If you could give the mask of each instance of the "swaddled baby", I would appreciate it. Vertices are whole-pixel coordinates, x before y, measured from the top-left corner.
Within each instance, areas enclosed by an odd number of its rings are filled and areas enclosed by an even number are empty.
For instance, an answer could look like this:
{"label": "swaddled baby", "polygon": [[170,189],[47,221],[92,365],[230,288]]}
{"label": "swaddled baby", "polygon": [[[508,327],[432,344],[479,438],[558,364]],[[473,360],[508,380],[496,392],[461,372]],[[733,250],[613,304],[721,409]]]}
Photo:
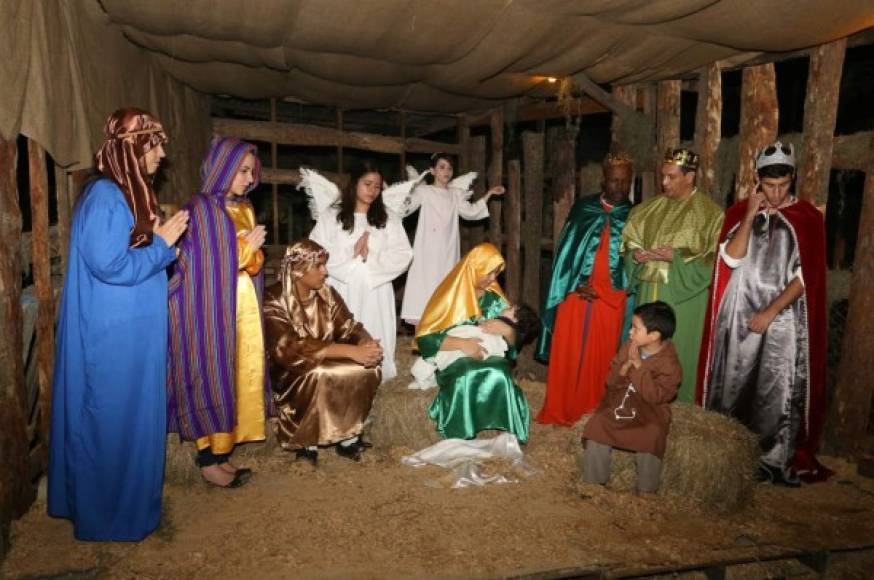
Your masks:
{"label": "swaddled baby", "polygon": [[[472,338],[480,341],[484,354],[483,359],[495,356],[504,357],[508,349],[505,336],[515,329],[516,345],[520,347],[536,334],[540,325],[539,317],[531,307],[525,304],[515,306],[510,306],[501,312],[500,316],[489,321],[500,323],[491,327],[498,331],[486,332],[484,327],[473,324],[465,324],[456,326],[447,331],[447,335],[460,338]],[[437,385],[435,378],[436,371],[445,369],[459,359],[468,356],[461,350],[442,350],[428,360],[418,357],[410,370],[416,382],[409,384],[410,389],[427,389]]]}

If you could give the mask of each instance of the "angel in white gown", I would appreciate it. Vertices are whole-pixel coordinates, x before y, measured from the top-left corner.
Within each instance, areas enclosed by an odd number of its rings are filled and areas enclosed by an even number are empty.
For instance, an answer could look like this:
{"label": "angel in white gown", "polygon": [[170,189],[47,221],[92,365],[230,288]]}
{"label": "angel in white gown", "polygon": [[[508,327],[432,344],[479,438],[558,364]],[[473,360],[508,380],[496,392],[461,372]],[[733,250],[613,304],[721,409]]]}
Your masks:
{"label": "angel in white gown", "polygon": [[396,341],[396,310],[392,281],[408,268],[413,253],[399,214],[404,204],[409,202],[410,193],[418,179],[396,184],[383,190],[383,178],[379,170],[365,163],[361,170],[352,175],[350,182],[342,193],[336,185],[315,171],[302,168],[299,189],[305,189],[309,197],[309,208],[316,223],[308,237],[323,246],[329,253],[327,265],[329,283],[341,296],[356,319],[361,322],[371,336],[380,341],[384,355],[382,366],[383,382],[397,375],[394,357]]}
{"label": "angel in white gown", "polygon": [[[493,187],[480,199],[471,204],[472,185],[477,176],[474,171],[452,179],[453,169],[451,160],[445,154],[438,154],[432,157],[430,172],[435,180],[432,185],[420,184],[415,187],[409,201],[402,205],[403,218],[420,208],[413,249],[413,261],[408,273],[400,317],[412,325],[417,325],[427,303],[437,286],[460,259],[459,217],[468,220],[479,220],[489,217],[487,202],[492,195],[502,195],[505,189],[500,186]],[[415,174],[415,170],[408,166],[408,174]]]}

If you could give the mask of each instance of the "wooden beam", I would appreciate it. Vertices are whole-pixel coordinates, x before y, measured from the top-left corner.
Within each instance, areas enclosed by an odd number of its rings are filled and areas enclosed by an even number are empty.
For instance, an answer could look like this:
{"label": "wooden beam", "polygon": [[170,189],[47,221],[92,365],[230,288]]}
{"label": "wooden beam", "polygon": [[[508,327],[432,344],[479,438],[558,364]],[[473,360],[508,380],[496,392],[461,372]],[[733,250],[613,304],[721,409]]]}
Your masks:
{"label": "wooden beam", "polygon": [[868,171],[866,175],[849,299],[847,319],[842,341],[841,357],[838,370],[829,441],[834,450],[843,455],[855,456],[863,452],[871,414],[874,368],[874,269],[874,138],[871,138],[867,151],[869,158]]}
{"label": "wooden beam", "polygon": [[775,140],[777,135],[779,110],[776,92],[774,64],[765,64],[757,66],[745,68],[742,75],[741,116],[739,139],[739,169],[736,180],[735,193],[735,200],[745,199],[752,190],[755,179],[755,152]]}
{"label": "wooden beam", "polygon": [[666,150],[679,147],[680,141],[680,115],[681,81],[677,80],[660,81],[657,86],[657,127],[656,146],[658,155],[663,155]]}
{"label": "wooden beam", "polygon": [[607,92],[583,73],[576,73],[572,78],[575,84],[579,86],[586,94],[613,113],[628,117],[633,117],[639,114],[636,109],[617,99],[612,94]]}
{"label": "wooden beam", "polygon": [[518,302],[520,299],[522,270],[521,255],[522,211],[521,182],[520,164],[518,160],[512,160],[507,162],[507,178],[506,209],[504,215],[506,223],[505,248],[506,265],[505,288],[511,301]]}
{"label": "wooden beam", "polygon": [[576,163],[576,152],[577,130],[573,128],[560,128],[555,131],[552,150],[550,155],[551,181],[553,208],[553,216],[552,239],[557,240],[575,199]]}
{"label": "wooden beam", "polygon": [[[580,97],[561,102],[554,100],[540,100],[522,105],[517,108],[513,117],[514,122],[528,122],[591,115],[609,113],[609,109],[590,97],[584,95]],[[421,128],[414,134],[418,137],[422,137],[452,128],[455,125],[453,121],[439,120],[426,127]],[[490,125],[492,116],[491,111],[469,116],[469,126],[474,127]]]}
{"label": "wooden beam", "polygon": [[400,134],[403,146],[400,156],[399,165],[399,173],[400,179],[405,179],[406,173],[407,155],[406,150],[407,128],[406,111],[400,111]]}
{"label": "wooden beam", "polygon": [[[504,125],[504,113],[503,108],[497,108],[492,113],[490,117],[491,143],[491,156],[488,168],[488,184],[489,188],[502,185],[503,177]],[[500,199],[493,197],[489,204],[489,240],[500,249],[502,244],[502,205]]]}
{"label": "wooden beam", "polygon": [[17,144],[15,138],[7,141],[0,137],[0,235],[0,244],[4,249],[0,254],[0,312],[3,330],[0,334],[0,455],[3,467],[0,471],[0,560],[5,555],[8,545],[9,519],[22,516],[35,498],[35,492],[27,475],[27,459],[29,444],[27,429],[27,400],[22,357],[23,327],[21,301],[21,254],[13,249],[19,247],[22,224],[17,183]]}
{"label": "wooden beam", "polygon": [[[338,142],[336,149],[337,159],[337,173],[344,173],[344,163],[343,146],[341,142]],[[337,130],[342,134],[344,129],[343,126],[343,111],[341,108],[337,108],[336,115]],[[403,152],[402,148],[401,152]]]}
{"label": "wooden beam", "polygon": [[[472,171],[476,171],[478,175],[473,187],[473,195],[472,199],[477,200],[483,197],[486,189],[486,140],[485,136],[479,135],[470,138],[469,143],[469,149],[470,167]],[[484,241],[486,237],[485,230],[486,222],[484,219],[475,221],[467,221],[461,225],[469,234],[469,244],[473,247]]]}
{"label": "wooden beam", "polygon": [[542,211],[544,183],[544,133],[524,132],[522,136],[522,142],[524,166],[524,215],[525,226],[523,235],[524,253],[524,267],[522,276],[522,299],[536,310],[540,312],[540,270],[541,256],[540,247],[542,227]]}
{"label": "wooden beam", "polygon": [[396,137],[358,132],[346,132],[331,128],[309,125],[286,123],[276,123],[214,118],[213,123],[213,130],[217,135],[234,136],[248,140],[277,143],[287,145],[336,147],[340,146],[374,152],[392,154],[399,154],[405,150],[409,153],[425,153],[444,152],[457,155],[461,153],[459,145],[416,138],[401,139]]}
{"label": "wooden beam", "polygon": [[699,169],[697,173],[698,187],[709,195],[719,206],[723,206],[724,202],[715,190],[716,180],[716,155],[721,137],[722,95],[722,88],[721,71],[718,63],[713,63],[700,69],[698,85],[698,98],[695,125],[694,149],[700,156]]}
{"label": "wooden beam", "polygon": [[804,199],[818,205],[825,205],[827,201],[834,140],[834,135],[842,72],[847,42],[845,38],[834,42],[823,45],[811,50],[804,114],[803,144],[798,162],[798,171],[797,194],[800,199]]}
{"label": "wooden beam", "polygon": [[49,441],[51,393],[54,357],[54,305],[51,275],[51,256],[49,222],[48,183],[44,149],[35,141],[28,139],[30,195],[32,217],[33,269],[35,292],[38,303],[36,330],[37,360],[37,382],[39,387],[40,431],[42,440]]}
{"label": "wooden beam", "polygon": [[[300,182],[300,170],[263,168],[261,178],[262,182],[266,183],[297,186]],[[349,182],[350,174],[339,174],[332,172],[318,170],[319,173],[334,183],[342,189]]]}

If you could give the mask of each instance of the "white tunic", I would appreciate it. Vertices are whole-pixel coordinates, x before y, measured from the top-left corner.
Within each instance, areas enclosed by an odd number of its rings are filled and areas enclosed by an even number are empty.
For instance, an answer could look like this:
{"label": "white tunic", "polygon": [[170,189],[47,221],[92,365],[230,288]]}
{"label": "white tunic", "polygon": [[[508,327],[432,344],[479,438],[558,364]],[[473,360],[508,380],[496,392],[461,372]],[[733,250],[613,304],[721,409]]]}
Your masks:
{"label": "white tunic", "polygon": [[450,189],[422,184],[413,189],[408,214],[421,207],[413,248],[413,260],[407,278],[400,318],[414,323],[418,322],[431,295],[443,279],[460,259],[459,217],[469,220],[486,219],[490,215],[484,197],[472,204],[467,199],[469,192],[454,188]]}
{"label": "white tunic", "polygon": [[[366,214],[356,213],[352,232],[345,231],[337,220],[337,210],[329,207],[319,218],[308,237],[323,246],[329,253],[328,266],[328,283],[337,290],[354,316],[374,338],[380,340],[384,353],[382,366],[383,382],[397,375],[394,356],[396,343],[396,311],[392,281],[406,270],[412,257],[413,252],[400,219],[390,214],[385,227],[378,229],[368,224]],[[369,232],[368,255],[366,262],[360,256],[353,257],[355,244],[365,231]]]}

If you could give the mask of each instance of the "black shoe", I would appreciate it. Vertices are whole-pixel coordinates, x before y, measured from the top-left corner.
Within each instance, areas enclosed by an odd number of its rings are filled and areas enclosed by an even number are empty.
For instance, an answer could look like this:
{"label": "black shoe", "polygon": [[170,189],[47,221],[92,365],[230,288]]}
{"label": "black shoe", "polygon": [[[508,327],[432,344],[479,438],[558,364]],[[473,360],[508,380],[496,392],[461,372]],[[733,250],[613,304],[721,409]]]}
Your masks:
{"label": "black shoe", "polygon": [[254,472],[249,468],[238,468],[234,473],[236,478],[240,480],[244,483],[248,482]]}
{"label": "black shoe", "polygon": [[224,485],[217,484],[207,480],[204,476],[203,480],[210,486],[225,489],[235,489],[243,486],[248,480],[248,478],[240,478],[239,471],[235,473],[233,478],[228,484]]}
{"label": "black shoe", "polygon": [[360,462],[363,454],[363,447],[358,440],[357,442],[344,446],[338,443],[335,447],[337,454],[353,461]]}
{"label": "black shoe", "polygon": [[305,448],[296,450],[296,460],[305,460],[311,463],[313,467],[318,467],[318,450],[312,450]]}

